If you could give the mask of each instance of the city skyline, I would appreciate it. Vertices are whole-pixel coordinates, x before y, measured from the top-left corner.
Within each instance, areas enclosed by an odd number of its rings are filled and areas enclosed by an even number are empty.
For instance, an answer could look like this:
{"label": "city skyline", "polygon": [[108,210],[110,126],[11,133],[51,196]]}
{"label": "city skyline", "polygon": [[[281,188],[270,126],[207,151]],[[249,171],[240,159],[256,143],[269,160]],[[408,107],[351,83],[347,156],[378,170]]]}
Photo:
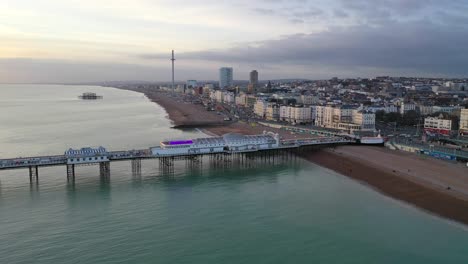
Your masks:
{"label": "city skyline", "polygon": [[465,1],[452,1],[445,3],[429,0],[403,1],[399,0],[317,1],[293,1],[267,0],[255,2],[243,1],[217,3],[210,0],[189,2],[183,1],[92,1],[72,1],[65,3],[55,0],[37,2],[25,0],[0,3],[0,35],[3,44],[0,50],[0,82],[80,82],[132,80],[153,81],[168,81],[171,77],[169,60],[171,49],[176,50],[178,55],[176,80],[201,79],[216,80],[217,70],[221,65],[231,65],[239,76],[247,76],[251,68],[261,71],[264,80],[290,78],[325,79],[335,76],[345,77],[369,77],[381,75],[435,77],[465,77],[468,73],[464,64],[468,58],[468,39],[466,35],[468,16],[463,12],[468,6]]}

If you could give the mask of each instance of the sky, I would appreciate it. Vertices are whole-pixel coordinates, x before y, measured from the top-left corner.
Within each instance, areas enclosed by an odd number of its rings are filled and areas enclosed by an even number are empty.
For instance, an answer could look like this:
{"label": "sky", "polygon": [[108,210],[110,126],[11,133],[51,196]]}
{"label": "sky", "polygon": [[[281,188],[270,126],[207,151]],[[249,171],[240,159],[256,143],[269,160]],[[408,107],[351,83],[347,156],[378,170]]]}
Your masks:
{"label": "sky", "polygon": [[261,80],[291,78],[324,79],[334,77],[371,77],[379,75],[445,77],[468,77],[468,0],[255,0],[55,0],[0,0],[0,83],[58,83],[141,80],[146,81],[167,81],[171,79],[170,53],[173,48],[176,53],[176,80],[216,80],[220,66],[234,67],[234,80],[248,80],[248,72],[257,69]]}

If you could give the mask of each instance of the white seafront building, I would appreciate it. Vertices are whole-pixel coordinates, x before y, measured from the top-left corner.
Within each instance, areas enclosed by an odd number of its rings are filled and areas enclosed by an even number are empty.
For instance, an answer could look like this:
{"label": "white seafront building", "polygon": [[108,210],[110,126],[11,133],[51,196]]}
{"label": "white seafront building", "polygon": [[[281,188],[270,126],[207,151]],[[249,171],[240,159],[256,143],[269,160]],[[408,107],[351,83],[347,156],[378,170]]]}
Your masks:
{"label": "white seafront building", "polygon": [[459,125],[460,133],[464,134],[468,134],[468,109],[461,109],[461,112]]}
{"label": "white seafront building", "polygon": [[424,119],[424,129],[429,132],[434,133],[445,135],[450,135],[452,128],[452,121],[453,120],[434,117],[428,117]]}
{"label": "white seafront building", "polygon": [[305,124],[310,123],[313,121],[312,116],[312,108],[307,106],[281,106],[279,110],[279,116],[280,120],[295,124]]}
{"label": "white seafront building", "polygon": [[259,117],[264,118],[266,113],[266,108],[267,110],[268,103],[266,100],[262,99],[257,99],[257,100],[254,105],[254,114],[258,116]]}
{"label": "white seafront building", "polygon": [[264,150],[279,147],[280,141],[279,135],[271,132],[265,132],[260,135],[244,135],[233,133],[229,133],[219,137],[200,138],[188,140],[180,140],[164,141],[160,143],[160,146],[151,148],[151,153],[155,156],[167,156],[180,155],[203,154],[230,152]]}
{"label": "white seafront building", "polygon": [[343,130],[364,131],[375,131],[375,114],[370,111],[355,109],[351,107],[347,106],[336,107],[330,106],[316,106],[316,112],[315,125],[323,127]]}
{"label": "white seafront building", "polygon": [[88,147],[79,149],[71,149],[71,148],[64,153],[67,158],[67,164],[81,164],[98,163],[102,162],[109,161],[108,154],[107,150],[103,147],[101,146],[97,148],[92,148]]}

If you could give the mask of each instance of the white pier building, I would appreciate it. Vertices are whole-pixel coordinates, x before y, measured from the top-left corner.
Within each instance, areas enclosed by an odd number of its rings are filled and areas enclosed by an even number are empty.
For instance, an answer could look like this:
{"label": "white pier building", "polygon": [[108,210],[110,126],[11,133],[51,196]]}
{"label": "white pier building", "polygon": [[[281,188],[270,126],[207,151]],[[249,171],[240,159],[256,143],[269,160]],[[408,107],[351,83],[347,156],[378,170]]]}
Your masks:
{"label": "white pier building", "polygon": [[79,149],[71,149],[71,148],[65,152],[65,155],[67,159],[67,164],[80,164],[99,163],[109,161],[108,153],[106,149],[102,146],[97,148],[92,148],[88,147]]}
{"label": "white pier building", "polygon": [[221,137],[200,138],[188,140],[183,140],[165,141],[161,142],[159,147],[155,147],[151,148],[151,152],[155,156],[189,155],[190,154],[204,154],[228,152],[241,152],[262,150],[278,148],[280,144],[280,136],[271,132],[265,132],[260,135],[244,135],[233,133],[226,134]]}

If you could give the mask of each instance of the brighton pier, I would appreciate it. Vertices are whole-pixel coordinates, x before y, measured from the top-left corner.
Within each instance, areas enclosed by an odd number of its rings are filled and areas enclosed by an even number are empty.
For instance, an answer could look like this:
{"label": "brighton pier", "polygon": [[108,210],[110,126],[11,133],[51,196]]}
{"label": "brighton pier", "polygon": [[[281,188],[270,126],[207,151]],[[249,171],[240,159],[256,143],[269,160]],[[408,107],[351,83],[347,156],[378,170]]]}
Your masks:
{"label": "brighton pier", "polygon": [[343,144],[356,143],[356,139],[334,136],[297,139],[281,139],[279,135],[271,132],[265,132],[260,135],[244,135],[232,133],[226,134],[220,137],[211,137],[186,140],[174,140],[162,141],[159,146],[138,150],[109,151],[103,147],[93,148],[89,147],[78,149],[69,149],[62,155],[27,157],[0,159],[0,170],[19,169],[29,169],[29,177],[31,182],[39,180],[39,167],[66,166],[66,172],[67,178],[75,178],[75,167],[80,166],[99,165],[100,176],[110,175],[110,162],[131,160],[132,173],[141,173],[141,160],[146,159],[158,159],[161,170],[170,171],[174,166],[174,160],[185,160],[192,165],[201,163],[204,156],[208,156],[212,164],[235,163],[241,164],[249,160],[257,158],[268,159],[273,159],[277,156],[304,150],[308,147],[330,146]]}

